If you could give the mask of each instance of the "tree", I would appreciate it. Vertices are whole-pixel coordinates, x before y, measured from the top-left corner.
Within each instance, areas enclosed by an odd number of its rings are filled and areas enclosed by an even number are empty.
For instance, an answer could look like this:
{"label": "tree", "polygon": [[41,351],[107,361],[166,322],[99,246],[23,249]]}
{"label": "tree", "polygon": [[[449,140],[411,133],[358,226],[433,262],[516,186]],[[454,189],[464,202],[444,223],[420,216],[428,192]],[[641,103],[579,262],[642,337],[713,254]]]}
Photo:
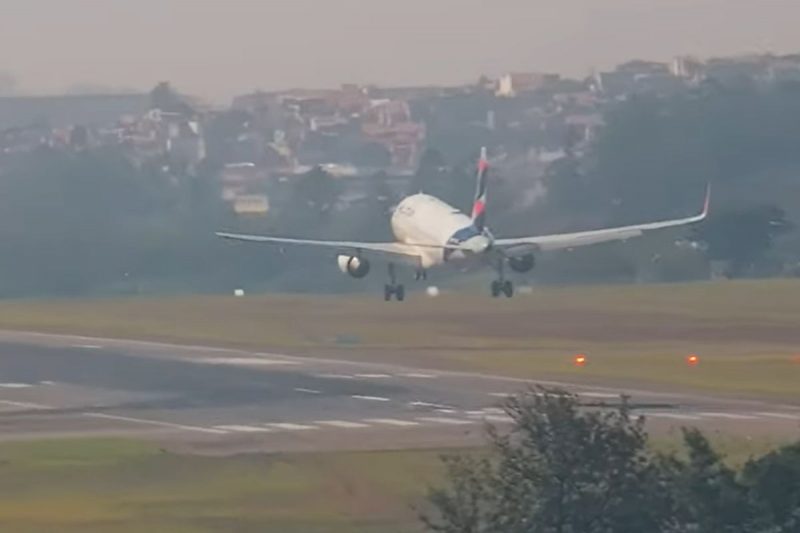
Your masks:
{"label": "tree", "polygon": [[438,514],[422,518],[431,530],[443,533],[467,532],[472,533],[629,533],[659,530],[668,503],[661,488],[658,472],[646,448],[647,437],[641,419],[633,419],[625,402],[618,409],[586,411],[581,409],[576,396],[558,390],[536,389],[508,400],[506,411],[513,420],[514,428],[510,435],[501,435],[491,427],[489,431],[491,453],[486,457],[451,458],[446,461],[449,488],[431,490],[429,501]]}
{"label": "tree", "polygon": [[714,260],[728,261],[730,275],[735,276],[741,275],[746,269],[752,267],[772,246],[775,238],[789,231],[792,227],[783,209],[774,205],[752,208],[722,211],[711,216],[709,220],[695,228],[694,233],[696,239],[707,243],[709,257]]}
{"label": "tree", "polygon": [[742,473],[742,482],[749,492],[751,503],[758,512],[758,525],[762,531],[774,531],[785,532],[800,531],[800,443],[796,443],[771,452],[759,459],[751,459],[745,466]]}

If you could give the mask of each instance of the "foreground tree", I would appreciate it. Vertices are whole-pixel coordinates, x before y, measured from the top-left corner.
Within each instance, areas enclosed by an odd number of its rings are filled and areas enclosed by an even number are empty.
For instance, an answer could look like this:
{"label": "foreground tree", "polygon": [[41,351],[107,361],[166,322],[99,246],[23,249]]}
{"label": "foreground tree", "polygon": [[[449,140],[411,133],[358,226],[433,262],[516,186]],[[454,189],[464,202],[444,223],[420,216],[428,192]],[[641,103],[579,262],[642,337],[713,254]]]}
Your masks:
{"label": "foreground tree", "polygon": [[490,452],[445,458],[447,486],[430,490],[429,501],[432,511],[421,517],[430,531],[442,533],[795,533],[800,532],[800,442],[749,461],[741,470],[730,466],[699,429],[684,429],[682,453],[667,455],[650,451],[643,418],[632,418],[625,397],[618,408],[585,409],[575,396],[559,390],[536,389],[511,399],[505,406],[513,421],[513,430],[505,436],[489,428]]}
{"label": "foreground tree", "polygon": [[502,435],[493,429],[489,430],[491,453],[489,457],[456,457],[446,459],[449,488],[431,490],[430,500],[437,515],[422,517],[430,530],[445,533],[569,533],[622,533],[660,530],[664,509],[669,506],[658,470],[646,447],[647,438],[641,419],[633,419],[625,402],[616,410],[583,410],[575,396],[559,391],[540,389],[511,399],[505,408],[514,421],[514,430],[508,435]]}

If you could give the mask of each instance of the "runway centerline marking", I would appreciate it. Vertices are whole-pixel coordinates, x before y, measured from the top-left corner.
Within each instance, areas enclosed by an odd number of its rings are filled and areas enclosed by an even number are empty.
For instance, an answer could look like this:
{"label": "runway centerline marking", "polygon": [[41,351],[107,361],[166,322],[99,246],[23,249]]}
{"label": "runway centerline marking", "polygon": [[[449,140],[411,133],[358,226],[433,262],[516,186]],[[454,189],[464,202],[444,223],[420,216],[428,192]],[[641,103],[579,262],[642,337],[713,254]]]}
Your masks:
{"label": "runway centerline marking", "polygon": [[415,401],[407,403],[410,407],[427,407],[435,409],[442,409],[451,410],[454,408],[448,405],[442,404],[433,403],[421,401]]}
{"label": "runway centerline marking", "polygon": [[325,379],[347,379],[345,380],[355,379],[353,375],[341,374],[314,374],[314,377]]}
{"label": "runway centerline marking", "polygon": [[247,366],[252,366],[295,365],[301,364],[297,362],[274,359],[248,358],[231,358],[213,358],[191,359],[189,361],[199,364],[218,365]]}
{"label": "runway centerline marking", "polygon": [[656,412],[640,412],[641,415],[647,418],[663,418],[679,420],[701,420],[703,417],[695,415],[684,413],[678,413]]}
{"label": "runway centerline marking", "polygon": [[619,399],[623,393],[616,394],[612,393],[596,392],[578,392],[577,395],[589,398],[615,399]]}
{"label": "runway centerline marking", "polygon": [[102,419],[119,421],[157,426],[181,430],[207,433],[214,434],[226,434],[227,431],[217,429],[194,426],[155,420],[100,413],[82,413],[82,416]]}
{"label": "runway centerline marking", "polygon": [[393,377],[389,374],[371,373],[358,373],[353,376],[357,378],[374,379],[388,379]]}
{"label": "runway centerline marking", "polygon": [[437,375],[433,374],[420,373],[412,372],[404,373],[399,374],[399,376],[408,378],[427,379],[434,379],[438,377]]}
{"label": "runway centerline marking", "polygon": [[19,407],[29,409],[53,409],[53,407],[47,405],[39,404],[28,402],[21,402],[5,400],[0,400],[0,404],[9,406],[14,407]]}
{"label": "runway centerline marking", "polygon": [[350,429],[364,428],[369,427],[369,424],[362,423],[358,422],[347,421],[341,420],[322,420],[320,421],[314,421],[315,424],[330,426],[339,428]]}
{"label": "runway centerline marking", "polygon": [[104,348],[102,347],[104,346],[97,344],[75,344],[77,345],[72,345],[73,348],[86,349],[95,350]]}
{"label": "runway centerline marking", "polygon": [[749,420],[757,418],[756,416],[741,414],[732,413],[714,412],[701,412],[697,414],[704,417],[721,418],[735,420]]}
{"label": "runway centerline marking", "polygon": [[273,428],[291,431],[301,431],[319,429],[318,427],[312,425],[308,425],[291,423],[270,423],[265,425],[271,428]]}
{"label": "runway centerline marking", "polygon": [[397,419],[377,418],[372,419],[365,419],[364,422],[385,425],[401,427],[418,426],[419,422],[404,420]]}
{"label": "runway centerline marking", "polygon": [[29,383],[0,383],[0,388],[13,389],[31,388],[33,385]]}
{"label": "runway centerline marking", "polygon": [[321,394],[321,391],[313,389],[301,388],[294,388],[294,391],[303,393],[316,395]]}
{"label": "runway centerline marking", "polygon": [[256,433],[257,432],[269,432],[273,431],[272,429],[265,427],[242,425],[221,425],[219,426],[214,426],[214,429],[218,429],[223,431],[244,432]]}
{"label": "runway centerline marking", "polygon": [[450,425],[461,425],[474,424],[476,421],[462,419],[443,417],[418,417],[416,420],[424,422],[441,424]]}
{"label": "runway centerline marking", "polygon": [[391,401],[390,398],[380,397],[374,396],[354,395],[350,396],[354,399],[369,401],[382,402],[387,402]]}
{"label": "runway centerline marking", "polygon": [[800,421],[800,414],[779,413],[773,412],[758,412],[753,414],[764,417],[775,418],[789,420]]}

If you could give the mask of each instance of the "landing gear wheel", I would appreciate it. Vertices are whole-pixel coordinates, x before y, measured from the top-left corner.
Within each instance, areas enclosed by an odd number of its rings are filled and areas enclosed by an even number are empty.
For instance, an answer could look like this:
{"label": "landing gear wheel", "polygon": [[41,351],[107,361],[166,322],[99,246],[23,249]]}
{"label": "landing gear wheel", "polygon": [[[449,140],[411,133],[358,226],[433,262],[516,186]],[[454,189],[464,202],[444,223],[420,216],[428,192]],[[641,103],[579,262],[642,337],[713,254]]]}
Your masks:
{"label": "landing gear wheel", "polygon": [[513,297],[514,293],[514,289],[513,284],[510,280],[505,280],[502,284],[502,291],[504,295],[508,298],[509,298]]}
{"label": "landing gear wheel", "polygon": [[384,286],[384,301],[390,301],[394,295],[397,301],[404,301],[405,295],[405,290],[403,284],[394,285],[388,284]]}
{"label": "landing gear wheel", "polygon": [[500,281],[496,280],[495,280],[491,282],[491,293],[492,297],[497,298],[500,294],[502,290],[501,283]]}

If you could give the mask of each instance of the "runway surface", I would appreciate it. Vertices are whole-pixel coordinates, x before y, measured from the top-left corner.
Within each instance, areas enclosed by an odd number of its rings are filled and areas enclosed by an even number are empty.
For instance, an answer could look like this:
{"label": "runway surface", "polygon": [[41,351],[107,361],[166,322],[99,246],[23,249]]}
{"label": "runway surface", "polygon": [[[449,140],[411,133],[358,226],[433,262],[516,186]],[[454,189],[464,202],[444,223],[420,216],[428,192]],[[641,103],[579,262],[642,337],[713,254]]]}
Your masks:
{"label": "runway surface", "polygon": [[[335,449],[374,449],[460,445],[481,442],[485,422],[506,425],[509,420],[498,406],[506,395],[526,387],[531,381],[498,376],[290,356],[226,349],[19,332],[0,332],[0,440],[85,436],[128,436],[155,440],[167,447],[200,453],[223,454],[257,451],[289,451]],[[690,425],[737,432],[746,436],[771,435],[800,437],[800,400],[794,405],[689,394],[557,383],[578,394],[585,403],[615,402],[625,392],[655,430]]]}

